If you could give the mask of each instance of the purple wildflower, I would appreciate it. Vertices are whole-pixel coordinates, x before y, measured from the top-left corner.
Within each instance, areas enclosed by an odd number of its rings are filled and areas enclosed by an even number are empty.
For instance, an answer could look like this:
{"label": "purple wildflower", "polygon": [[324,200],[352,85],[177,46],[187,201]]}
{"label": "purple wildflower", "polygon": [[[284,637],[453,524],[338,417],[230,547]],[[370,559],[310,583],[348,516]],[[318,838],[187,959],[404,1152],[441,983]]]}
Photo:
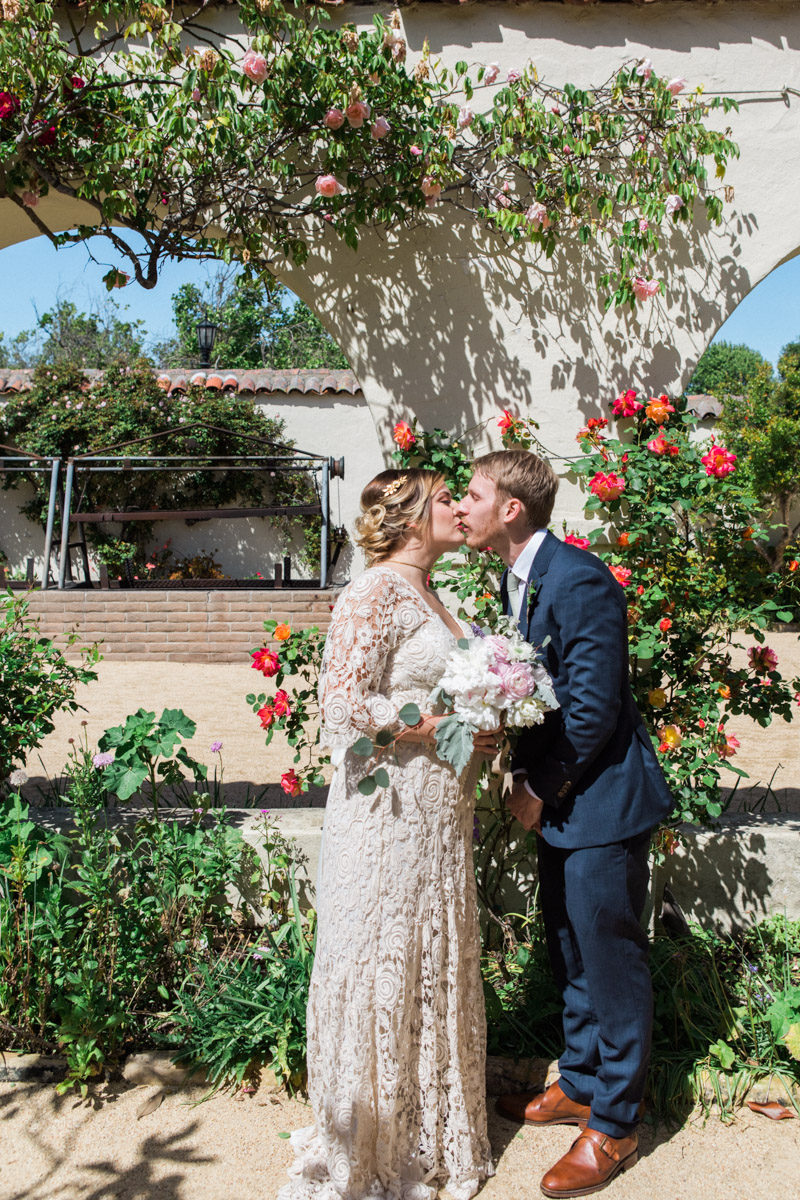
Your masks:
{"label": "purple wildflower", "polygon": [[211,754],[216,754],[220,752],[223,747],[223,742],[220,740],[215,740],[211,743],[210,750]]}
{"label": "purple wildflower", "polygon": [[92,761],[95,768],[100,769],[112,764],[114,760],[114,756],[112,752],[100,752],[93,756]]}

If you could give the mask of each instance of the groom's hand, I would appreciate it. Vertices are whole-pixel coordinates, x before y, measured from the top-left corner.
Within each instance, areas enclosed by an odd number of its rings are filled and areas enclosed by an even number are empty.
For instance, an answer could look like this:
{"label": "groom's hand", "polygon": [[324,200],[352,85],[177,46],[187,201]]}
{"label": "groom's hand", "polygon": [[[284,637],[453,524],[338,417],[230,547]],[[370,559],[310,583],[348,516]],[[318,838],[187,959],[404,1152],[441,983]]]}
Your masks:
{"label": "groom's hand", "polygon": [[541,820],[543,809],[543,801],[537,797],[531,795],[526,787],[522,778],[517,778],[514,783],[506,802],[508,809],[523,826],[528,831],[535,830],[537,834],[541,834]]}

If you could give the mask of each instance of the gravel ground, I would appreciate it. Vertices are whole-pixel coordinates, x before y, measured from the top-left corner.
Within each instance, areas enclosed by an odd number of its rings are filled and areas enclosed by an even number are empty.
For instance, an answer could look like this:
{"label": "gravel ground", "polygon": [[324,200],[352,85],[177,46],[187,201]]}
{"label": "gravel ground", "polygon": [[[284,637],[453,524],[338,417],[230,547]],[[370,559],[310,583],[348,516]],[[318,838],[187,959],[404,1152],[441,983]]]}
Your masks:
{"label": "gravel ground", "polygon": [[[29,1084],[0,1084],[2,1151],[0,1158],[0,1200],[242,1200],[243,1196],[270,1200],[286,1180],[285,1171],[292,1156],[285,1134],[310,1122],[310,1111],[303,1103],[261,1091],[242,1100],[220,1094],[201,1104],[202,1089],[169,1094],[157,1110],[137,1120],[137,1111],[156,1089],[99,1086],[85,1103],[74,1096],[58,1097],[53,1088]],[[614,1200],[747,1200],[757,1197],[797,1198],[800,1120],[774,1122],[745,1110],[730,1126],[696,1117],[679,1130],[643,1126],[640,1163],[611,1184],[607,1195]],[[569,1148],[574,1129],[523,1130],[492,1114],[489,1129],[498,1172],[480,1194],[486,1200],[524,1200],[539,1196],[538,1179]]]}

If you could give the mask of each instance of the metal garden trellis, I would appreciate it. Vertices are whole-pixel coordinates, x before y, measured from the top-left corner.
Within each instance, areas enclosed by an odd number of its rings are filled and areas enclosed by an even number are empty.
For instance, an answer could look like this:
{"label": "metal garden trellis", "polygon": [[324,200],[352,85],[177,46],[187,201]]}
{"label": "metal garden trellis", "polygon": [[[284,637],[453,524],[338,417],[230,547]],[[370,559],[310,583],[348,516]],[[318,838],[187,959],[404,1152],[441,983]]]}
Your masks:
{"label": "metal garden trellis", "polygon": [[47,588],[49,579],[49,565],[51,552],[58,495],[58,484],[61,462],[61,458],[40,456],[32,452],[26,452],[17,447],[0,443],[0,452],[9,451],[9,454],[0,453],[0,476],[11,474],[50,474],[50,483],[48,509],[46,524],[41,579],[41,586],[43,590]]}
{"label": "metal garden trellis", "polygon": [[[331,559],[330,479],[344,477],[344,459],[306,452],[243,433],[237,433],[203,422],[193,422],[179,427],[76,455],[66,460],[58,581],[59,590],[67,585],[70,549],[77,545],[82,550],[85,580],[89,583],[89,566],[84,526],[115,521],[153,521],[171,519],[197,520],[280,516],[319,516],[321,520],[319,587],[327,588],[329,572],[339,551]],[[303,472],[313,475],[318,501],[312,504],[284,504],[226,508],[122,510],[85,512],[81,508],[92,473],[154,472],[166,470],[215,470],[236,471]],[[184,436],[197,429],[226,434],[262,450],[267,449],[267,453],[216,455],[122,454],[113,452],[148,445],[178,435]],[[76,512],[71,508],[76,480],[85,474]],[[82,536],[78,543],[69,543],[70,527],[73,523],[79,526]]]}

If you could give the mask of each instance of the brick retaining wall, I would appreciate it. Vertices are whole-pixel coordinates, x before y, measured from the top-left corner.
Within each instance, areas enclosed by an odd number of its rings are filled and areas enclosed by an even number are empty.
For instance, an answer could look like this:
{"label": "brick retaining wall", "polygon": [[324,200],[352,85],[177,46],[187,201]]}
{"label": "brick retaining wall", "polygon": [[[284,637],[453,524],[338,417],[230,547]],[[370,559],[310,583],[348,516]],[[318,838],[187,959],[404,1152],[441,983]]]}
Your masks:
{"label": "brick retaining wall", "polygon": [[128,660],[144,659],[203,662],[240,662],[250,649],[263,641],[263,621],[271,618],[301,629],[316,625],[326,630],[337,591],[284,590],[275,593],[264,590],[149,590],[114,591],[69,589],[28,592],[30,615],[39,619],[41,633],[63,644],[64,633],[74,629],[83,643],[100,642],[102,655],[107,659]]}

